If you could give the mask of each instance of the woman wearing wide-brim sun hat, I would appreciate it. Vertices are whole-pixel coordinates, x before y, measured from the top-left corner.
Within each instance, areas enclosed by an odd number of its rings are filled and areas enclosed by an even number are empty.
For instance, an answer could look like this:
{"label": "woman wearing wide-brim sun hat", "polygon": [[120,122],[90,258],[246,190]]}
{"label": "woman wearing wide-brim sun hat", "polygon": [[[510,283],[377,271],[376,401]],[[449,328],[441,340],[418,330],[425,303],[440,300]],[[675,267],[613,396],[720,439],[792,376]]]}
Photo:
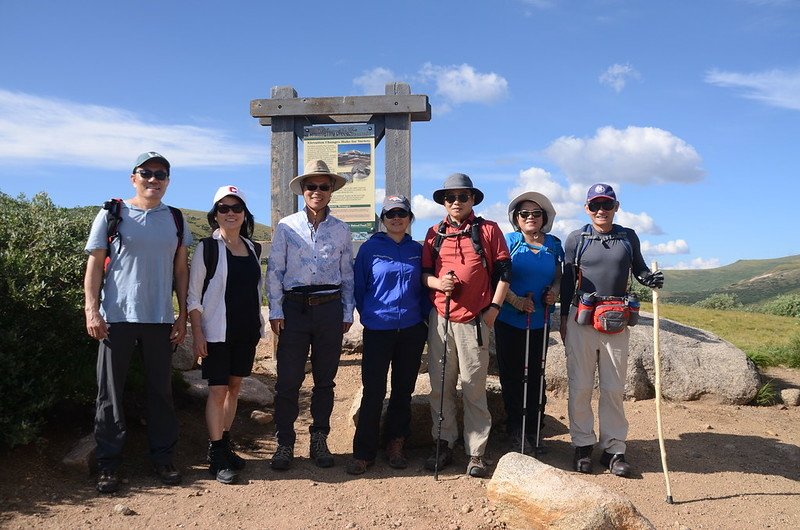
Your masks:
{"label": "woman wearing wide-brim sun hat", "polygon": [[[495,333],[500,380],[507,417],[506,430],[516,448],[522,445],[522,427],[524,383],[525,343],[529,344],[528,359],[529,374],[528,381],[528,403],[537,403],[540,395],[541,367],[544,334],[548,332],[544,325],[545,306],[552,313],[561,278],[564,254],[560,239],[550,234],[556,214],[551,201],[541,193],[530,191],[516,196],[508,205],[508,216],[514,231],[505,236],[512,260],[512,276],[511,285],[495,325]],[[527,405],[526,436],[530,441],[526,446],[535,447],[536,424],[539,411],[536,406]],[[546,398],[540,403],[543,418]],[[526,341],[528,328],[530,328],[530,340]]]}

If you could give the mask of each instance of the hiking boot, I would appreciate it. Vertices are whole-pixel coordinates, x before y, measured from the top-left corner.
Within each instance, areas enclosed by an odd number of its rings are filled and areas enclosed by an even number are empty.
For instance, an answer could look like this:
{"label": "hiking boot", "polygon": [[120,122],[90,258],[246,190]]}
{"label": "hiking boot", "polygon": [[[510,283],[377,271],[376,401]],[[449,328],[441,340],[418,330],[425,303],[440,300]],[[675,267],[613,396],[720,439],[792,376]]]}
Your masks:
{"label": "hiking boot", "polygon": [[629,477],[632,472],[631,466],[625,461],[625,457],[623,453],[612,454],[604,451],[599,462],[604,466],[608,468],[610,472],[617,476],[624,477]]}
{"label": "hiking boot", "polygon": [[237,481],[237,475],[228,457],[227,450],[224,439],[216,441],[210,441],[208,451],[209,469],[209,473],[216,478],[217,481],[224,484],[231,484]]}
{"label": "hiking boot", "polygon": [[172,486],[180,483],[182,478],[181,474],[171,462],[167,464],[154,464],[154,471],[163,484]]}
{"label": "hiking boot", "polygon": [[593,464],[592,463],[591,456],[593,448],[592,444],[587,446],[582,446],[576,447],[573,462],[575,471],[587,474],[592,473]]}
{"label": "hiking boot", "polygon": [[120,481],[117,472],[107,469],[103,469],[99,471],[96,487],[97,491],[101,493],[114,493],[119,489]]}
{"label": "hiking boot", "polygon": [[293,451],[293,447],[286,445],[278,445],[276,450],[271,459],[270,465],[273,470],[288,470],[294,458]]}
{"label": "hiking boot", "polygon": [[231,468],[235,470],[240,470],[244,468],[247,461],[233,451],[232,444],[229,431],[224,431],[222,439],[224,443],[224,445]]}
{"label": "hiking boot", "polygon": [[[509,439],[511,444],[512,451],[519,452],[522,448],[522,434],[521,430],[516,430],[509,435]],[[529,455],[532,454],[534,446],[531,444],[530,439],[526,438],[524,452],[523,454]]]}
{"label": "hiking boot", "polygon": [[328,468],[334,466],[334,458],[327,446],[327,434],[320,431],[311,432],[310,458],[314,460],[316,465],[321,468]]}
{"label": "hiking boot", "polygon": [[437,459],[437,448],[435,446],[430,456],[425,462],[424,466],[427,470],[432,471],[441,470],[452,462],[452,450],[446,440],[440,440],[438,443],[438,462]]}
{"label": "hiking boot", "polygon": [[351,475],[359,475],[364,474],[366,470],[374,464],[374,460],[370,461],[366,460],[356,459],[355,458],[350,461],[346,467],[346,472]]}
{"label": "hiking boot", "polygon": [[469,462],[467,466],[467,473],[470,477],[479,478],[484,478],[487,474],[486,463],[482,456],[471,456]]}
{"label": "hiking boot", "polygon": [[404,438],[400,437],[391,439],[387,444],[385,453],[390,467],[397,469],[404,469],[408,467],[408,461],[405,456],[403,450],[404,442]]}

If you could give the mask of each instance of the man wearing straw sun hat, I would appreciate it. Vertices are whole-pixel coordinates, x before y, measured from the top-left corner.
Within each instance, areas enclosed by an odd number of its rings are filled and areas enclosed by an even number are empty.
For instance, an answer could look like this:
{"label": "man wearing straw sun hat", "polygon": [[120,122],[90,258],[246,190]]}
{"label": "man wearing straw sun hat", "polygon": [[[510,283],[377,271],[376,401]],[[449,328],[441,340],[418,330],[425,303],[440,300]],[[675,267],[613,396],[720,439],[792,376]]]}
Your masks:
{"label": "man wearing straw sun hat", "polygon": [[347,224],[331,215],[329,205],[332,193],[347,184],[345,178],[331,171],[323,160],[310,160],[302,173],[290,182],[290,189],[305,200],[302,210],[280,220],[274,232],[268,266],[268,291],[270,327],[277,337],[277,375],[275,405],[275,421],[278,446],[271,460],[271,468],[278,470],[287,470],[293,461],[296,436],[294,425],[299,413],[298,401],[300,388],[305,376],[305,366],[310,345],[314,385],[311,399],[310,456],[318,467],[330,467],[335,464],[326,442],[330,429],[330,418],[334,403],[334,381],[338,368],[343,335],[352,324],[354,305],[354,282],[351,232]]}

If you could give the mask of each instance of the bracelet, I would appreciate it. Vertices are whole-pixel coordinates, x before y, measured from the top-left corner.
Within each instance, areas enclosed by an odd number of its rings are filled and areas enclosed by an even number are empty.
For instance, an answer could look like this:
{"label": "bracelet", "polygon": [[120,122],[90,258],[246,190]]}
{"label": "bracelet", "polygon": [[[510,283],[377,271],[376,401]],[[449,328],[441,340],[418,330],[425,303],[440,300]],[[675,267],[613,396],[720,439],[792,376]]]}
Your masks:
{"label": "bracelet", "polygon": [[492,308],[492,307],[498,310],[499,311],[501,310],[501,306],[498,304],[493,302],[489,304],[489,307]]}

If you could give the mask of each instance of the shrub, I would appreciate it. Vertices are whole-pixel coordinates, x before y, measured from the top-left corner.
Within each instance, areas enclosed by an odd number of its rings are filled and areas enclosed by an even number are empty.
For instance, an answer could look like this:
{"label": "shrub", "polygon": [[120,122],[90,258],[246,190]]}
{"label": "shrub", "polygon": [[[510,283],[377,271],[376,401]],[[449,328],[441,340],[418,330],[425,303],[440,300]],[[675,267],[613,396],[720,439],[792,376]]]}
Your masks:
{"label": "shrub", "polygon": [[38,194],[28,201],[23,195],[16,199],[0,193],[0,312],[3,316],[0,325],[0,364],[3,368],[3,376],[0,380],[0,445],[9,447],[35,440],[45,416],[57,400],[66,399],[86,401],[95,394],[94,370],[95,346],[86,333],[83,312],[83,276],[86,258],[83,249],[96,208],[70,209],[55,207],[46,194]]}
{"label": "shrub", "polygon": [[729,310],[741,307],[741,305],[734,295],[726,293],[719,293],[710,296],[694,304],[696,306],[708,309]]}
{"label": "shrub", "polygon": [[791,294],[782,295],[761,305],[760,311],[770,314],[800,318],[800,294],[796,293]]}
{"label": "shrub", "polygon": [[777,392],[773,381],[769,381],[760,387],[753,401],[756,406],[769,406],[774,405],[777,401]]}

